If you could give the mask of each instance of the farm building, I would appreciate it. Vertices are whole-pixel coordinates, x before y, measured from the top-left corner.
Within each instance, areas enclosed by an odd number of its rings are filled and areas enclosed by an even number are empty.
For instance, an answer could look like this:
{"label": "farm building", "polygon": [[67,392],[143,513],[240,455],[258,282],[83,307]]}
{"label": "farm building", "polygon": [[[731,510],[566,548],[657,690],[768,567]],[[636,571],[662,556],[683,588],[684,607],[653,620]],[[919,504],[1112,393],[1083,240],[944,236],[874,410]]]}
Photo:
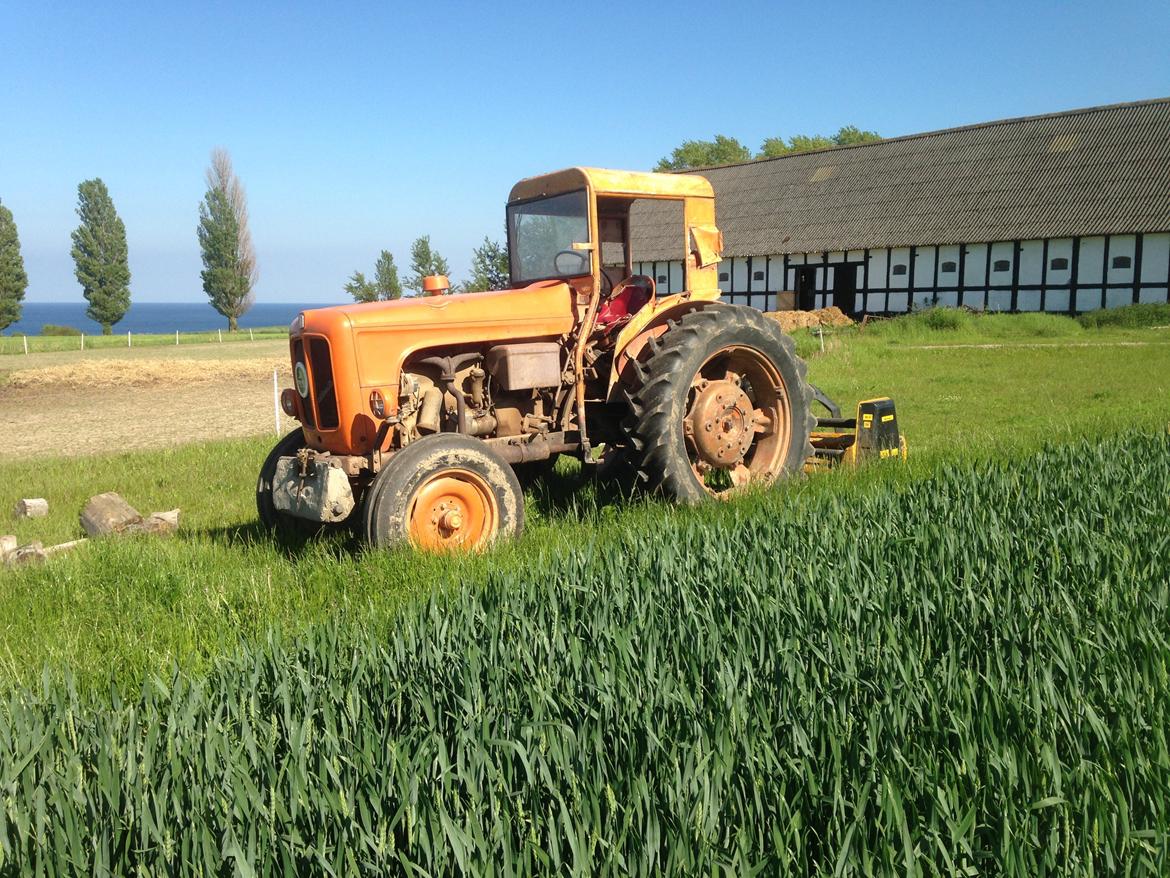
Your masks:
{"label": "farm building", "polygon": [[[769,310],[836,306],[849,313],[894,313],[937,304],[995,310],[1077,312],[1141,302],[1167,302],[1170,285],[1170,98],[992,122],[697,171],[710,179],[716,192],[717,220],[726,240],[719,278],[726,300]],[[640,203],[631,220],[631,248],[636,268],[669,292],[681,290],[682,276],[674,226],[664,204]]]}

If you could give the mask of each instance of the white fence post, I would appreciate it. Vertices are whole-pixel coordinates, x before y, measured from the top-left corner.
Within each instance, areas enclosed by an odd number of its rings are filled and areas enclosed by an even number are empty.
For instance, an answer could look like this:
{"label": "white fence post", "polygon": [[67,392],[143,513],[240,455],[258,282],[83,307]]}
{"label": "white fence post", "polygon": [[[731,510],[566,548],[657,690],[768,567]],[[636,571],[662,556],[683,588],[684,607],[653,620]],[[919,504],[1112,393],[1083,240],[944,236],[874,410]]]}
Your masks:
{"label": "white fence post", "polygon": [[179,332],[180,331],[176,330],[175,335],[175,341],[177,347],[179,344]]}
{"label": "white fence post", "polygon": [[29,352],[28,345],[27,335],[22,336],[24,345],[24,352],[27,356]]}
{"label": "white fence post", "polygon": [[274,369],[273,374],[274,411],[275,425],[275,433],[279,438],[280,432],[280,419],[281,409],[279,396],[278,379],[277,369]]}
{"label": "white fence post", "polygon": [[132,346],[132,342],[131,331],[128,330],[127,333],[128,348]]}
{"label": "white fence post", "polygon": [[85,350],[85,335],[83,332],[81,335],[80,349],[83,351]]}
{"label": "white fence post", "polygon": [[218,334],[218,340],[221,344],[223,340],[222,337],[222,330],[220,329],[221,330],[217,330]]}
{"label": "white fence post", "polygon": [[254,341],[254,339],[253,332],[251,328],[249,328],[249,333],[250,341]]}

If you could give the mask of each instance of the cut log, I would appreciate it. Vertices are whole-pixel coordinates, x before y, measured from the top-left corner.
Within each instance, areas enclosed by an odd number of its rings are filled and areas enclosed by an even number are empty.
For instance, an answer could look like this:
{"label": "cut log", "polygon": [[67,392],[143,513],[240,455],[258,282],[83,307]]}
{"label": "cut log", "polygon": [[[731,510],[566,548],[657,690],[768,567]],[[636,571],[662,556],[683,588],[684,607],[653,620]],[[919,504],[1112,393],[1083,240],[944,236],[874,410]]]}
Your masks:
{"label": "cut log", "polygon": [[73,549],[88,542],[87,537],[78,539],[44,548],[45,555],[53,555],[63,553]]}
{"label": "cut log", "polygon": [[177,531],[179,524],[180,509],[176,509],[165,512],[158,512],[151,515],[140,523],[131,525],[126,532],[133,533],[141,533],[160,536],[169,535]]}
{"label": "cut log", "polygon": [[18,543],[16,536],[12,535],[0,535],[0,563],[10,554],[17,549]]}
{"label": "cut log", "polygon": [[80,516],[81,525],[89,536],[94,537],[120,533],[142,523],[142,516],[119,495],[113,492],[108,492],[92,497],[87,503]]}
{"label": "cut log", "polygon": [[20,547],[8,555],[4,562],[6,567],[14,567],[26,564],[46,561],[47,555],[41,542],[34,542]]}
{"label": "cut log", "polygon": [[47,516],[49,511],[49,505],[47,500],[42,498],[26,498],[18,501],[13,511],[14,518],[37,518]]}

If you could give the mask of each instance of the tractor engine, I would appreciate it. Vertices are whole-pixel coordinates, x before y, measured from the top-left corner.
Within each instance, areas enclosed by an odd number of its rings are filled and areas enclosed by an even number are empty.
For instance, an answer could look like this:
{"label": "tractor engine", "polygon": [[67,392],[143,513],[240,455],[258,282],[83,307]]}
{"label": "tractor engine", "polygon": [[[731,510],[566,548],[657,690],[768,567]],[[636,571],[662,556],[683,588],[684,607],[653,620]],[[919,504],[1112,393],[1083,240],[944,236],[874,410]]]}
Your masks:
{"label": "tractor engine", "polygon": [[401,375],[399,407],[399,445],[405,446],[427,435],[442,432],[455,432],[482,438],[538,435],[550,431],[554,422],[552,414],[557,390],[561,385],[561,346],[555,342],[528,342],[496,345],[484,351],[471,351],[449,355],[424,356],[408,363]]}

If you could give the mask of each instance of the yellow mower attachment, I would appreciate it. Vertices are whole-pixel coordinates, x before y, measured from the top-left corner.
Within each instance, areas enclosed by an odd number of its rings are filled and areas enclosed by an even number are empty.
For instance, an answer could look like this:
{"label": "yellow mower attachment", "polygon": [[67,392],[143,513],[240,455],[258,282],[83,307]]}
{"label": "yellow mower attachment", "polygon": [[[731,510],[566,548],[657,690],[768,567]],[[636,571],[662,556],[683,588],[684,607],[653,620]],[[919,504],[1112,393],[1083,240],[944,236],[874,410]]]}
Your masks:
{"label": "yellow mower attachment", "polygon": [[805,462],[805,471],[810,472],[840,464],[854,466],[868,459],[905,459],[907,455],[906,441],[899,431],[895,405],[892,399],[884,397],[861,401],[858,405],[856,418],[843,418],[837,405],[815,386],[814,399],[828,411],[829,416],[817,418],[817,428],[809,437],[815,453]]}

